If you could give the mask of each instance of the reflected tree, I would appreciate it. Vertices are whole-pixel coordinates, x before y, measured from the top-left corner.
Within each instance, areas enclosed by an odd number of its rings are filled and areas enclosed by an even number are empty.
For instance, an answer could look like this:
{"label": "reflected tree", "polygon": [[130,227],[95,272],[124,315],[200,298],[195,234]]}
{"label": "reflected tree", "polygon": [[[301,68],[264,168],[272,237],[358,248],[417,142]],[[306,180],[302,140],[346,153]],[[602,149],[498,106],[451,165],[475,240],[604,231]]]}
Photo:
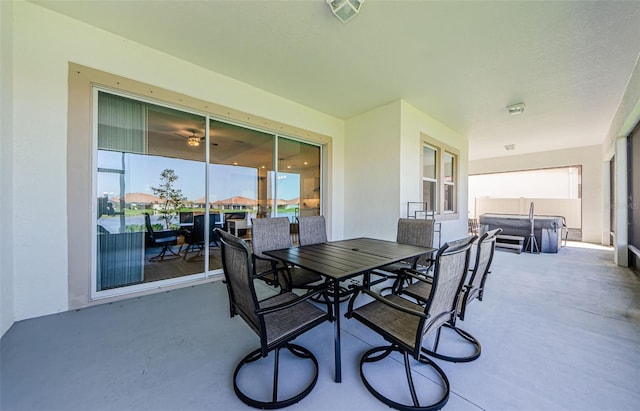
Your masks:
{"label": "reflected tree", "polygon": [[174,187],[174,184],[179,177],[176,175],[174,170],[170,169],[165,169],[161,174],[161,182],[159,187],[151,187],[154,194],[163,201],[161,205],[161,215],[158,219],[164,221],[166,229],[171,229],[171,222],[178,214],[180,209],[184,206],[184,202],[186,199],[182,194],[181,190]]}

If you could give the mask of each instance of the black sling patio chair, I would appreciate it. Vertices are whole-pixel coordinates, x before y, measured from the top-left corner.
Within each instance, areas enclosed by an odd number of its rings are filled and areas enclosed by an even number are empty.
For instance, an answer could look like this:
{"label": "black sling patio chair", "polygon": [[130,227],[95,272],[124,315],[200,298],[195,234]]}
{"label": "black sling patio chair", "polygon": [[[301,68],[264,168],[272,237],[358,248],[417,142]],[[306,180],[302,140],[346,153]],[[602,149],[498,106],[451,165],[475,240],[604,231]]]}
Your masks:
{"label": "black sling patio chair", "polygon": [[286,217],[278,217],[274,218],[252,218],[252,235],[253,261],[256,274],[261,274],[261,278],[270,285],[279,286],[284,291],[290,291],[294,289],[311,289],[316,287],[318,283],[322,281],[322,277],[315,272],[298,267],[285,266],[281,261],[269,257],[263,253],[268,251],[292,247],[290,228],[290,220]]}
{"label": "black sling patio chair", "polygon": [[306,217],[298,217],[298,230],[299,242],[301,246],[324,243],[327,242],[326,223],[324,216],[308,216]]}
{"label": "black sling patio chair", "polygon": [[[434,228],[435,220],[431,219],[399,218],[397,226],[397,237],[396,241],[399,243],[432,248],[433,244]],[[433,263],[433,253],[428,253],[410,260],[402,261],[375,269],[374,273],[385,277],[394,280],[393,286],[384,288],[383,291],[395,289],[399,286],[398,281],[409,278],[401,275],[406,269],[410,269],[420,271],[425,273],[429,271]]]}
{"label": "black sling patio chair", "polygon": [[[486,281],[489,272],[495,249],[496,236],[503,230],[499,228],[485,233],[476,242],[475,264],[467,276],[467,280],[461,290],[458,300],[456,313],[452,315],[445,327],[454,330],[465,341],[473,345],[473,352],[463,355],[444,354],[438,351],[439,338],[437,339],[432,349],[423,348],[423,352],[434,357],[448,361],[457,362],[468,362],[477,359],[481,354],[481,345],[478,339],[456,325],[456,318],[464,321],[468,305],[476,299],[482,300]],[[399,288],[398,293],[411,297],[424,304],[429,298],[432,285],[427,277],[426,281],[419,281],[414,283],[406,288]],[[414,276],[419,274],[406,271],[406,275]]]}
{"label": "black sling patio chair", "polygon": [[[171,259],[178,258],[179,254],[174,252],[170,247],[177,245],[178,235],[178,230],[155,231],[151,223],[149,214],[144,213],[145,223],[147,234],[146,232],[147,246],[150,247],[162,247],[160,253],[153,257],[149,258],[150,261],[163,261],[166,259]],[[168,252],[171,256],[166,256]]]}
{"label": "black sling patio chair", "polygon": [[[327,300],[328,312],[323,311],[308,301],[313,295],[326,294],[326,288],[319,288],[300,296],[290,292],[281,293],[263,300],[258,300],[254,281],[258,276],[254,275],[253,263],[250,250],[245,241],[220,229],[216,229],[221,241],[221,252],[224,275],[230,303],[231,316],[240,315],[246,323],[260,338],[260,347],[244,357],[235,369],[233,377],[234,390],[239,399],[249,406],[265,409],[273,409],[285,407],[298,402],[310,393],[316,384],[318,376],[318,363],[316,357],[307,349],[290,341],[332,317],[331,307]],[[260,395],[248,395],[242,388],[238,378],[242,368],[246,365],[267,357],[273,351],[274,363],[272,386],[269,398],[254,398]],[[296,364],[298,358],[312,363],[314,371],[310,382],[299,392],[284,398],[279,397],[280,374],[287,375],[286,365],[280,362],[280,351],[284,347],[294,356]],[[249,388],[257,386],[262,387],[268,382],[245,369],[243,381],[252,380]],[[301,385],[296,373],[296,378],[289,381],[290,385],[297,386]]]}
{"label": "black sling patio chair", "polygon": [[[324,216],[302,216],[298,218],[299,242],[300,246],[318,244],[327,242],[326,223]],[[343,302],[350,298],[351,292],[347,287],[340,286],[340,301]],[[333,286],[330,282],[329,289],[329,299],[333,302]],[[321,302],[317,298],[313,301]]]}
{"label": "black sling patio chair", "polygon": [[[427,303],[423,306],[394,294],[383,296],[363,288],[358,289],[350,301],[347,317],[356,319],[383,337],[391,345],[375,347],[365,352],[360,361],[360,374],[365,387],[378,399],[390,407],[402,410],[433,410],[442,408],[448,400],[450,389],[448,378],[442,369],[421,351],[423,340],[432,334],[437,333],[455,312],[457,301],[468,268],[471,243],[474,236],[445,244],[438,250],[435,259],[431,292]],[[402,354],[408,387],[407,392],[393,392],[393,399],[385,385],[390,381],[382,379],[375,386],[366,375],[365,365],[385,360],[394,351]],[[429,366],[438,375],[443,391],[435,396],[430,392],[430,400],[423,400],[428,394],[417,390],[412,375],[410,356],[420,364]],[[354,304],[360,292],[367,294],[375,300],[355,309]],[[383,367],[383,375],[392,371],[388,368],[398,364],[392,358],[377,367]]]}

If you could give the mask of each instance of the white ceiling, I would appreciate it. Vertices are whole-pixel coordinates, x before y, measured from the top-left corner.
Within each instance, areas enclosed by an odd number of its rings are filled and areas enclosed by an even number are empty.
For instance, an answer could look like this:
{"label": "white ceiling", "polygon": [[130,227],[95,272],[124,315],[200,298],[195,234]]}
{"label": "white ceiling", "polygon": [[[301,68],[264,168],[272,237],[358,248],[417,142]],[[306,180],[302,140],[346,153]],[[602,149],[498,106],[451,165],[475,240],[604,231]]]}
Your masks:
{"label": "white ceiling", "polygon": [[[640,52],[640,1],[444,1],[365,1],[359,15],[345,25],[335,18],[324,0],[290,1],[161,1],[49,0],[35,3],[273,93],[318,110],[344,119],[400,98],[470,139],[470,159],[475,159],[600,144],[605,137]],[[508,116],[505,106],[522,101],[527,105],[523,116]],[[506,144],[516,144],[515,151],[505,152]]]}

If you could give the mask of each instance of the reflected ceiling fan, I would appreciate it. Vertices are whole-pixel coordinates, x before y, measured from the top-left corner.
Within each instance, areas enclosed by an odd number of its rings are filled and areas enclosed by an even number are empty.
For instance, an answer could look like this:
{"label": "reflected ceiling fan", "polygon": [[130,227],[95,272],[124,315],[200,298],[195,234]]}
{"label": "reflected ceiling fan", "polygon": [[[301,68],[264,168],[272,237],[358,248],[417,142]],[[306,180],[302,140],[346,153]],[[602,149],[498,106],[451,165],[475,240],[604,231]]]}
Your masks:
{"label": "reflected ceiling fan", "polygon": [[[199,130],[195,129],[186,129],[185,131],[190,133],[192,134],[188,136],[182,135],[184,134],[175,133],[176,135],[186,139],[188,145],[193,147],[197,147],[206,140],[205,136],[200,137],[197,134]],[[217,146],[217,143],[213,143],[210,145]]]}
{"label": "reflected ceiling fan", "polygon": [[205,137],[200,137],[196,134],[197,130],[191,129],[190,129],[184,131],[187,131],[192,134],[189,136],[185,136],[181,134],[177,133],[174,133],[182,138],[186,138],[187,140],[188,145],[192,146],[193,147],[197,147],[201,144],[200,143],[205,141]]}

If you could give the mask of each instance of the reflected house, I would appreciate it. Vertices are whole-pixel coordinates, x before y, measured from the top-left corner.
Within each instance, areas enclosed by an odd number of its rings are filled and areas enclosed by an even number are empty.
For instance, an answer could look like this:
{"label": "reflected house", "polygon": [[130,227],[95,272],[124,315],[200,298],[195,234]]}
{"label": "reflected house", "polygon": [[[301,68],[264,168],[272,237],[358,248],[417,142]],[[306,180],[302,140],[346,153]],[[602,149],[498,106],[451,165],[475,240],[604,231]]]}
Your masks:
{"label": "reflected house", "polygon": [[[206,206],[206,200],[204,196],[190,202],[191,206],[191,208],[203,208],[203,210]],[[208,202],[212,203],[211,201]]]}
{"label": "reflected house", "polygon": [[212,206],[217,209],[228,210],[253,210],[257,208],[258,204],[257,200],[241,196],[235,196],[230,198],[216,201],[212,203]]}
{"label": "reflected house", "polygon": [[287,200],[282,199],[278,199],[277,202],[278,207],[283,207],[287,209],[298,209],[300,201],[298,197],[293,199]]}
{"label": "reflected house", "polygon": [[159,197],[145,193],[126,193],[124,197],[124,201],[122,205],[120,196],[113,196],[110,200],[115,208],[119,209],[128,208],[126,209],[153,210],[159,210],[163,201]]}

